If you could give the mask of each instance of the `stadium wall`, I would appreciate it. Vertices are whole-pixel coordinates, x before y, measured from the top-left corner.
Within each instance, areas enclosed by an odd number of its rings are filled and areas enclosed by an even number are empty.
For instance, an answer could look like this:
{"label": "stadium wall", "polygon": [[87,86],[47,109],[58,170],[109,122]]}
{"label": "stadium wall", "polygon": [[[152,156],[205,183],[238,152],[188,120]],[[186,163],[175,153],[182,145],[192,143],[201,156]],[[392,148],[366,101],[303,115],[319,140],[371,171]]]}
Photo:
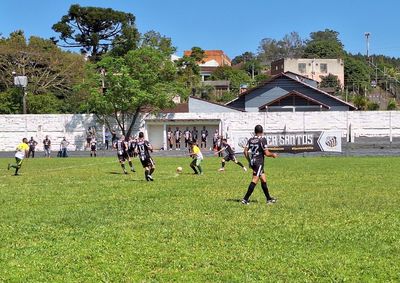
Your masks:
{"label": "stadium wall", "polygon": [[[268,132],[295,131],[304,131],[337,130],[341,131],[343,136],[348,138],[367,137],[385,137],[400,138],[400,111],[328,111],[326,112],[305,112],[239,113],[174,113],[154,115],[146,114],[142,115],[134,128],[134,132],[143,131],[149,136],[148,129],[157,129],[157,131],[164,131],[166,125],[172,126],[177,125],[196,125],[200,131],[201,125],[216,125],[216,120],[223,135],[234,139],[236,134],[251,133],[255,124],[261,124]],[[49,114],[47,115],[0,115],[0,151],[12,151],[23,137],[34,137],[39,143],[38,150],[42,150],[42,141],[47,134],[51,138],[53,145],[53,150],[57,150],[64,135],[70,143],[69,150],[83,150],[86,138],[86,131],[91,125],[96,127],[98,140],[102,142],[105,126],[101,121],[97,121],[95,116],[90,114]],[[153,136],[159,139],[164,139],[166,134],[160,133]],[[164,141],[154,141],[154,143],[163,144]],[[155,128],[150,125],[161,125]],[[212,132],[208,131],[211,137]]]}

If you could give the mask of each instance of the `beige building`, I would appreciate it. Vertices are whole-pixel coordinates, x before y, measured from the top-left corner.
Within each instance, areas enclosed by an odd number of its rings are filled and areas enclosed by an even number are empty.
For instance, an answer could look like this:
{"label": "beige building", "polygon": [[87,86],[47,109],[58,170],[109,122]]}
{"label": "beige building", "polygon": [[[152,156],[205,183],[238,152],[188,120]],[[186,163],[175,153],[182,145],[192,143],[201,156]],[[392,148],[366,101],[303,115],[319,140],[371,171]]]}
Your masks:
{"label": "beige building", "polygon": [[296,58],[286,58],[277,60],[271,63],[271,75],[276,75],[281,73],[288,72],[296,73],[300,75],[314,80],[320,82],[323,77],[332,74],[338,77],[342,88],[343,88],[344,84],[344,63],[342,59],[318,59]]}

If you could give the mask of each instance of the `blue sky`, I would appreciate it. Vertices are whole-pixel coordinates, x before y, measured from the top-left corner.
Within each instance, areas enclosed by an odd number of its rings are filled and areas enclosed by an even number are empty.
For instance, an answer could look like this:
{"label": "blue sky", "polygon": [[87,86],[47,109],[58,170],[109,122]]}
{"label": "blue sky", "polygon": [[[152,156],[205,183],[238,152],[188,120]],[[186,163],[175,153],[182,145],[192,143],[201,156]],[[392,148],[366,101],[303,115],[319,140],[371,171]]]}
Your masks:
{"label": "blue sky", "polygon": [[83,6],[92,6],[109,7],[114,9],[133,13],[136,17],[136,24],[140,32],[154,30],[172,38],[174,44],[178,49],[177,54],[181,55],[184,50],[189,49],[193,46],[198,46],[204,49],[222,49],[232,58],[246,51],[256,52],[260,40],[266,37],[279,39],[291,31],[297,31],[303,38],[307,38],[310,32],[328,28],[338,31],[346,50],[355,53],[360,52],[365,54],[366,46],[364,32],[370,32],[370,53],[400,57],[400,24],[399,19],[400,1],[392,0],[368,1],[357,0],[315,1],[310,0],[292,1],[249,0],[245,1],[231,0],[203,0],[199,1],[187,0],[113,0],[74,1],[66,0],[22,0],[16,1],[0,0],[0,33],[7,35],[14,30],[21,29],[25,31],[26,35],[37,35],[46,38],[57,35],[52,31],[51,26],[60,19],[62,15],[66,14],[70,5],[77,3]]}

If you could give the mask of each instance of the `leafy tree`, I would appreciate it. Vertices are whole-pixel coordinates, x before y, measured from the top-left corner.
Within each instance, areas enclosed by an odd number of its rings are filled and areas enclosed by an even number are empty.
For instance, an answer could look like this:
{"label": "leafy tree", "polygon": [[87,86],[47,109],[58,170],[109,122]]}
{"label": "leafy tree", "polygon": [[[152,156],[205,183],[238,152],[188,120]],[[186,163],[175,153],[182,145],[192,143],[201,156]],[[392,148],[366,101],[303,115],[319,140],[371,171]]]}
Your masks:
{"label": "leafy tree", "polygon": [[387,106],[387,110],[396,110],[397,108],[397,104],[395,99],[390,99]]}
{"label": "leafy tree", "polygon": [[230,81],[230,90],[234,93],[240,94],[239,93],[241,83],[242,84],[249,84],[251,81],[251,79],[245,71],[238,69],[233,68],[230,66],[223,66],[216,68],[216,69],[211,76],[212,81],[213,80],[226,80]]}
{"label": "leafy tree", "polygon": [[61,113],[62,105],[62,100],[58,99],[54,94],[50,93],[44,93],[46,94],[41,94],[37,95],[29,94],[27,99],[29,102],[29,113],[34,114],[56,114]]}
{"label": "leafy tree", "polygon": [[379,110],[380,107],[378,103],[369,101],[367,104],[367,110],[374,111]]}
{"label": "leafy tree", "polygon": [[303,56],[306,58],[343,58],[345,54],[343,47],[343,45],[339,39],[339,33],[332,30],[326,29],[323,31],[312,32],[310,35],[310,40],[307,41]]}
{"label": "leafy tree", "polygon": [[0,92],[0,114],[10,114],[21,113],[22,111],[22,99],[21,92],[18,90],[14,88],[15,89],[8,89],[8,90],[4,92]]}
{"label": "leafy tree", "polygon": [[165,54],[165,55],[169,56],[176,52],[176,47],[173,46],[171,38],[162,35],[158,32],[151,30],[142,35],[140,41],[140,46],[143,47],[151,47],[159,50]]}
{"label": "leafy tree", "polygon": [[199,47],[192,47],[191,52],[189,56],[185,55],[176,62],[176,66],[178,67],[178,80],[186,89],[186,90],[183,96],[184,100],[188,96],[196,93],[196,88],[200,86],[200,70],[199,63],[202,63],[205,56],[204,50]]}
{"label": "leafy tree", "polygon": [[370,78],[369,76],[370,70],[368,66],[365,61],[358,60],[354,58],[350,55],[347,55],[344,61],[344,70],[345,84],[346,88],[352,91],[357,91],[359,90],[363,91],[370,86]]}
{"label": "leafy tree", "polygon": [[359,109],[357,110],[367,110],[368,103],[368,99],[364,96],[360,95],[355,95],[357,96],[354,96],[352,100],[353,100],[353,104]]}
{"label": "leafy tree", "polygon": [[334,91],[339,91],[341,88],[340,82],[337,76],[336,76],[332,74],[328,74],[328,76],[322,76],[321,78],[320,87],[325,88],[333,88],[336,90]]}
{"label": "leafy tree", "polygon": [[17,31],[10,34],[9,38],[4,38],[0,40],[0,91],[7,91],[10,89],[15,88],[14,84],[13,71],[18,75],[23,75],[28,77],[28,83],[27,92],[33,94],[27,102],[29,107],[29,103],[34,101],[36,95],[47,93],[53,93],[59,98],[64,98],[68,96],[72,93],[73,86],[82,78],[85,62],[81,55],[63,51],[55,45],[52,41],[33,36],[27,41],[22,31]]}
{"label": "leafy tree", "polygon": [[290,57],[288,58],[298,58],[302,57],[304,48],[304,42],[301,38],[297,32],[291,32],[290,34],[286,34],[283,38],[279,40],[268,38],[262,39],[258,48],[258,53],[261,60],[264,64],[268,64],[273,61],[278,59]]}
{"label": "leafy tree", "polygon": [[246,52],[241,55],[237,56],[232,60],[232,64],[235,65],[240,65],[240,69],[244,70],[253,78],[257,75],[261,73],[262,68],[261,63],[259,59],[256,55],[251,52]]}
{"label": "leafy tree", "polygon": [[114,54],[121,56],[130,50],[136,48],[139,37],[139,34],[134,24],[135,18],[133,14],[114,10],[109,8],[91,7],[82,7],[77,4],[73,4],[70,8],[67,15],[62,16],[61,20],[52,26],[52,29],[60,34],[60,38],[66,45],[66,47],[77,47],[81,48],[82,53],[89,54],[91,59],[95,61],[100,59],[100,56],[108,51],[112,46]]}
{"label": "leafy tree", "polygon": [[173,104],[172,99],[179,89],[175,82],[176,76],[176,69],[173,63],[162,51],[149,47],[145,47],[130,51],[124,57],[118,57],[106,56],[94,66],[91,67],[94,69],[100,68],[106,71],[104,75],[105,85],[105,90],[101,92],[100,74],[93,72],[90,81],[90,91],[89,108],[92,112],[97,114],[100,119],[110,125],[110,119],[114,119],[125,136],[129,136],[140,112],[145,106],[147,111],[151,111],[156,112]]}

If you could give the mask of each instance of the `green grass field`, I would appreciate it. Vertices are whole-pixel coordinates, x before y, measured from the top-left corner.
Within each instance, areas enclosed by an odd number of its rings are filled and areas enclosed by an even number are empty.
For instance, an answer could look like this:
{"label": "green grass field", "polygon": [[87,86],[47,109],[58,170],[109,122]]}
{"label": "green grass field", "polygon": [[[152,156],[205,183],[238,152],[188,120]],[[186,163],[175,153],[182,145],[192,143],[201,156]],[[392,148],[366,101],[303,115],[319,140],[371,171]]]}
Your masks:
{"label": "green grass field", "polygon": [[[266,163],[271,194],[279,199],[277,204],[267,206],[259,184],[248,207],[238,204],[249,184],[251,173],[242,172],[238,166],[228,162],[225,173],[218,173],[219,163],[218,158],[207,158],[204,163],[205,176],[192,176],[188,166],[190,159],[180,158],[156,158],[157,170],[154,174],[155,182],[145,182],[138,160],[134,161],[138,172],[123,176],[115,158],[28,159],[24,164],[19,177],[11,176],[12,172],[4,169],[12,159],[0,159],[0,282],[15,282],[217,282],[400,282],[400,276],[400,158],[344,158],[331,157],[309,158],[290,158],[268,159]],[[178,166],[184,166],[183,174],[177,175],[174,170]]]}

